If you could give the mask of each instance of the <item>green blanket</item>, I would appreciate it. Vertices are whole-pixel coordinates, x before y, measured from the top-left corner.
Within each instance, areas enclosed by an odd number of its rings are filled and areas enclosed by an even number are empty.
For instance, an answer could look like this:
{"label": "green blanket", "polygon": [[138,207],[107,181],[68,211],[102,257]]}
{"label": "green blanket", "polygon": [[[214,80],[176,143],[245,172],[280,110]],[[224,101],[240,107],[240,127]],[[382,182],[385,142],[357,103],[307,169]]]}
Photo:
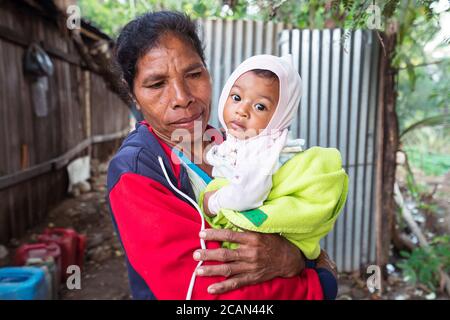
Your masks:
{"label": "green blanket", "polygon": [[[320,239],[330,232],[345,203],[348,190],[348,177],[343,168],[340,154],[337,149],[329,148],[313,147],[297,154],[289,160],[272,176],[273,186],[265,202],[261,207],[246,211],[240,212],[227,209],[223,209],[214,217],[204,216],[212,228],[225,228],[237,231],[248,230],[265,233],[277,233],[283,236],[297,246],[308,259],[316,259],[320,253]],[[215,178],[200,196],[199,204],[203,211],[203,197],[205,192],[216,190],[228,184],[227,180],[223,178]],[[224,243],[223,247],[235,248],[238,244]]]}

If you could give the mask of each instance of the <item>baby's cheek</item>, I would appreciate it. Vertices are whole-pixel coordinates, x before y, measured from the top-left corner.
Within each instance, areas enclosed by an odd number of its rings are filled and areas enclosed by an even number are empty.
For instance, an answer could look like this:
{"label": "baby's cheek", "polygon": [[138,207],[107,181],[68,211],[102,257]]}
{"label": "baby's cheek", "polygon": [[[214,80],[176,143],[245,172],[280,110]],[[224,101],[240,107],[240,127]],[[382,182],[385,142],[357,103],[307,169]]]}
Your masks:
{"label": "baby's cheek", "polygon": [[230,121],[232,113],[233,113],[233,105],[228,103],[228,100],[227,102],[224,106],[224,120],[227,124],[228,121]]}

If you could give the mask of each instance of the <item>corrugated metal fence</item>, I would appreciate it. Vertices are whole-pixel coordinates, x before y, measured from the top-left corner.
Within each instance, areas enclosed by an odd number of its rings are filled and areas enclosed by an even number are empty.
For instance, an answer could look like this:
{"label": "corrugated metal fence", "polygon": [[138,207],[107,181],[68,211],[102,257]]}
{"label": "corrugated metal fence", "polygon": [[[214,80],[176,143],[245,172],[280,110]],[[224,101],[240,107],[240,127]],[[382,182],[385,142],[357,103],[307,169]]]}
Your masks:
{"label": "corrugated metal fence", "polygon": [[303,81],[303,94],[298,115],[291,128],[295,135],[306,140],[307,147],[313,146],[336,147],[341,151],[344,166],[349,175],[350,180],[347,204],[333,231],[322,241],[322,245],[336,262],[340,271],[354,271],[375,261],[375,193],[376,189],[375,172],[376,167],[378,86],[380,48],[376,35],[370,31],[357,30],[342,37],[345,32],[340,29],[310,30],[284,29],[282,24],[235,20],[208,20],[199,20],[200,31],[205,45],[206,60],[213,80],[213,109],[210,124],[218,125],[216,105],[222,88],[227,78],[238,64],[250,56],[263,53],[279,55],[289,53],[293,54],[295,63]]}

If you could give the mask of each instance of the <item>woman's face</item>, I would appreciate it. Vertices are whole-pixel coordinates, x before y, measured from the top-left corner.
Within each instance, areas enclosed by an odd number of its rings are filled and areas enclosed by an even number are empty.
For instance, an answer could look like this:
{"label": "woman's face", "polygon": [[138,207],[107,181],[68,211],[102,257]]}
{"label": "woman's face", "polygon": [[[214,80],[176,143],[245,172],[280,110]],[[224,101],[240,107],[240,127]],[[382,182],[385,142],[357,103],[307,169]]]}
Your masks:
{"label": "woman's face", "polygon": [[[211,83],[210,76],[200,57],[191,45],[176,35],[168,33],[160,38],[158,46],[150,50],[137,61],[137,70],[134,82],[133,92],[137,102],[145,118],[160,138],[172,145],[178,143],[179,137],[190,136],[191,141],[201,139],[210,115],[211,91]],[[200,137],[194,137],[194,120],[197,126],[200,124],[202,129]]]}

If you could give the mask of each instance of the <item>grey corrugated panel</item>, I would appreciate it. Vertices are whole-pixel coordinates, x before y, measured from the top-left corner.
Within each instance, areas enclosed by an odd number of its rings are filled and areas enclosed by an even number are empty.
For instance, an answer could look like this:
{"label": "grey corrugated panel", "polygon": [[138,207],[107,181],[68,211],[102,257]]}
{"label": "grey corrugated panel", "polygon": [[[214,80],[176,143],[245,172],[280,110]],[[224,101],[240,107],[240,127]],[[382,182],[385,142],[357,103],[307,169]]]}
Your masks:
{"label": "grey corrugated panel", "polygon": [[[341,29],[331,30],[331,39],[332,43],[331,50],[331,58],[330,56],[331,65],[330,69],[331,73],[329,77],[331,82],[331,88],[330,95],[331,93],[330,104],[330,115],[328,127],[329,143],[329,147],[337,147],[338,143],[337,138],[338,138],[339,122],[332,119],[339,119],[339,107],[340,103],[339,96],[341,80],[340,82],[341,72],[341,52],[342,50],[339,41],[341,34]],[[327,237],[327,250],[335,260],[338,255],[337,249],[338,229],[337,231],[337,225]],[[342,268],[340,264],[338,268]]]}
{"label": "grey corrugated panel", "polygon": [[354,169],[351,165],[352,158],[351,157],[354,145],[351,145],[352,137],[350,128],[352,127],[354,115],[354,107],[352,102],[355,92],[353,86],[357,80],[354,77],[354,55],[355,51],[354,44],[355,41],[354,32],[352,32],[348,40],[347,50],[348,54],[347,53],[349,63],[348,68],[348,91],[346,92],[347,100],[347,104],[342,106],[346,109],[342,110],[343,115],[346,119],[346,125],[341,127],[341,146],[344,146],[344,150],[342,151],[345,155],[344,166],[349,177],[349,187],[344,219],[344,235],[345,239],[344,241],[345,245],[344,250],[344,266],[343,270],[348,271],[352,270],[352,247],[353,239],[352,228],[353,218],[352,211],[353,205],[354,179]]}
{"label": "grey corrugated panel", "polygon": [[311,72],[310,78],[309,107],[308,114],[309,112],[308,129],[308,146],[317,146],[318,144],[317,128],[319,121],[319,115],[320,107],[319,109],[320,99],[320,62],[320,30],[313,30],[311,36],[310,64],[311,66],[310,70]]}
{"label": "grey corrugated panel", "polygon": [[273,22],[268,22],[265,27],[264,44],[264,48],[263,53],[268,54],[273,54],[274,52],[274,47],[276,46],[276,42],[274,42],[274,26]]}
{"label": "grey corrugated panel", "polygon": [[[294,62],[294,65],[297,70],[300,70],[300,62],[299,60],[301,56],[299,53],[300,47],[300,30],[285,30],[281,32],[280,41],[280,55],[292,54]],[[300,107],[290,127],[294,135],[301,136],[299,130],[299,122],[302,105],[303,95],[300,103]],[[302,77],[302,92],[304,92],[304,88],[303,84],[304,81]]]}
{"label": "grey corrugated panel", "polygon": [[321,57],[320,90],[320,118],[317,129],[318,141],[318,145],[325,147],[329,145],[328,137],[329,125],[331,121],[329,114],[330,98],[330,88],[331,80],[330,73],[331,65],[330,61],[331,37],[331,30],[322,30],[321,45]]}
{"label": "grey corrugated panel", "polygon": [[238,20],[236,21],[235,30],[235,34],[234,39],[235,43],[234,52],[234,58],[233,71],[243,60],[243,54],[244,32],[244,21],[242,20]]}
{"label": "grey corrugated panel", "polygon": [[246,59],[251,56],[255,54],[256,54],[254,43],[254,22],[252,21],[246,21],[245,26],[245,37],[246,35],[245,42],[245,50],[244,59]]}
{"label": "grey corrugated panel", "polygon": [[[331,71],[332,67],[331,60],[332,55],[331,52],[332,47],[331,36],[331,29],[322,30],[321,45],[322,48],[321,53],[321,58],[322,64],[320,78],[321,76],[321,80],[320,121],[318,129],[317,127],[320,146],[328,146],[329,144],[330,118],[331,87],[332,77]],[[334,254],[331,249],[332,247],[332,236],[330,233],[330,237],[326,237],[322,242],[324,249],[328,251],[330,255]]]}
{"label": "grey corrugated panel", "polygon": [[367,197],[365,190],[368,172],[370,172],[371,168],[367,161],[366,155],[367,153],[368,122],[370,121],[369,114],[369,99],[371,83],[370,80],[371,73],[372,55],[371,44],[372,46],[372,33],[368,32],[364,32],[363,37],[363,55],[361,68],[362,72],[361,94],[360,109],[361,107],[360,124],[358,147],[359,151],[358,160],[363,163],[363,167],[358,169],[358,177],[357,200],[356,213],[361,215],[360,223],[357,226],[360,232],[358,241],[354,244],[356,253],[360,249],[357,262],[360,266],[368,263],[367,257],[368,247],[367,241],[365,241],[368,230],[365,228],[370,217],[370,212],[366,202]]}
{"label": "grey corrugated panel", "polygon": [[233,55],[233,44],[239,40],[233,37],[234,31],[234,25],[233,27],[234,21],[232,20],[225,20],[225,31],[224,36],[225,40],[224,41],[225,47],[223,51],[224,57],[223,62],[224,68],[223,73],[224,71],[223,77],[221,82],[224,84],[226,80],[224,81],[232,72],[232,67],[234,58]]}
{"label": "grey corrugated panel", "polygon": [[362,58],[362,30],[356,30],[353,35],[354,39],[353,45],[352,68],[351,110],[349,115],[350,121],[348,130],[349,144],[348,152],[349,156],[349,173],[351,189],[349,193],[349,198],[351,199],[348,213],[349,229],[351,236],[349,255],[350,259],[350,270],[354,270],[358,268],[360,256],[359,247],[354,245],[359,242],[360,230],[356,227],[360,222],[362,212],[355,213],[355,208],[357,205],[357,191],[360,185],[358,177],[358,171],[359,167],[358,156],[359,151],[358,138],[360,134],[359,129],[361,108],[360,104],[361,92],[361,74],[362,68],[361,64]]}
{"label": "grey corrugated panel", "polygon": [[263,34],[265,30],[263,21],[256,21],[254,37],[255,43],[255,51],[250,55],[258,54],[262,54],[263,52],[263,42],[264,38]]}
{"label": "grey corrugated panel", "polygon": [[[283,32],[284,26],[284,24],[282,23],[277,23],[275,26],[276,31],[274,34],[274,41],[276,41],[275,53],[276,55],[280,55],[281,53],[281,40]],[[285,36],[284,41],[285,41],[286,38]],[[287,40],[289,43],[289,39],[287,39]]]}
{"label": "grey corrugated panel", "polygon": [[[347,156],[347,135],[349,104],[349,91],[351,59],[350,52],[351,54],[351,46],[345,50],[341,46],[340,61],[341,75],[339,96],[335,98],[339,99],[337,140],[337,147],[341,153],[344,166],[347,164],[348,157]],[[347,202],[339,219],[337,220],[336,227],[337,236],[335,240],[336,242],[336,259],[340,269],[341,270],[345,271],[347,267],[346,263],[348,254],[346,250],[348,238],[346,235],[346,231],[348,206],[348,202]]]}
{"label": "grey corrugated panel", "polygon": [[370,193],[371,207],[372,216],[371,214],[371,221],[369,229],[370,231],[369,246],[370,250],[369,261],[371,262],[375,261],[376,257],[376,240],[375,223],[376,195],[376,176],[377,172],[376,159],[377,154],[375,151],[377,147],[378,129],[379,95],[378,97],[379,87],[380,48],[380,45],[378,41],[373,41],[373,52],[374,56],[373,61],[372,81],[371,82],[373,86],[374,90],[371,91],[371,101],[374,101],[371,110],[373,110],[373,117],[375,120],[373,123],[373,136],[371,140],[373,144],[372,151],[372,161],[373,165],[372,172],[372,182],[370,185],[371,189]]}
{"label": "grey corrugated panel", "polygon": [[199,27],[202,31],[200,35],[204,48],[205,58],[208,69],[211,73],[213,69],[212,68],[212,45],[213,33],[212,35],[213,29],[213,22],[208,19],[204,19],[206,20],[202,20],[198,21],[200,27]]}
{"label": "grey corrugated panel", "polygon": [[223,33],[223,22],[221,19],[214,21],[214,40],[212,45],[214,49],[213,58],[214,64],[212,78],[213,84],[212,107],[211,117],[217,122],[217,106],[221,89],[222,87],[221,83],[223,70],[222,61],[223,39],[222,37]]}
{"label": "grey corrugated panel", "polygon": [[298,125],[299,125],[298,135],[303,139],[305,139],[306,143],[305,147],[309,146],[308,143],[308,112],[309,98],[310,76],[310,56],[309,52],[310,46],[310,30],[301,30],[299,34],[300,38],[299,41],[300,45],[299,54],[301,58],[299,72],[303,80],[302,84],[303,90],[302,98],[301,100]]}

